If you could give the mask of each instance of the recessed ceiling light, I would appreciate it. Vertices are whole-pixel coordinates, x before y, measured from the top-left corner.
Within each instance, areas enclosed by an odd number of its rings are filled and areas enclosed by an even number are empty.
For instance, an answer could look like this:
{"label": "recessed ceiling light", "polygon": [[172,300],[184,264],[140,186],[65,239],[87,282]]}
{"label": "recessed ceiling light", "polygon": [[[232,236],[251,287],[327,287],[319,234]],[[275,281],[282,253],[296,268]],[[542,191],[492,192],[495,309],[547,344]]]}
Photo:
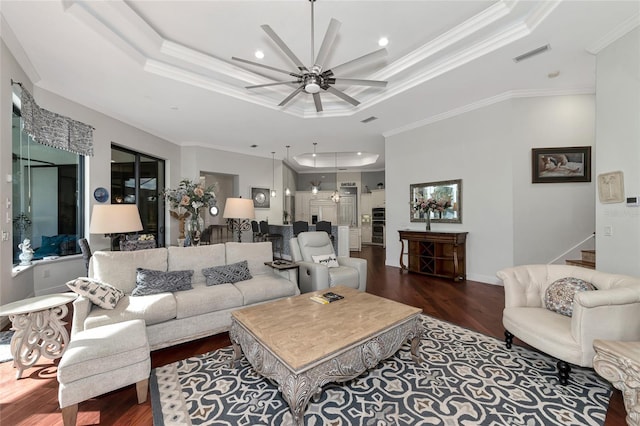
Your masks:
{"label": "recessed ceiling light", "polygon": [[259,146],[257,144],[253,144],[249,146],[252,148],[256,148]]}
{"label": "recessed ceiling light", "polygon": [[264,52],[260,50],[256,50],[254,54],[254,56],[258,59],[263,59],[264,57]]}
{"label": "recessed ceiling light", "polygon": [[558,77],[560,75],[560,71],[558,70],[553,72],[548,73],[548,78],[551,79]]}
{"label": "recessed ceiling light", "polygon": [[357,155],[360,155],[358,156],[362,155],[362,152],[358,151],[360,152],[357,152]]}
{"label": "recessed ceiling light", "polygon": [[171,106],[170,109],[174,110],[178,110],[179,108],[176,106]]}
{"label": "recessed ceiling light", "polygon": [[381,37],[378,42],[378,43],[380,47],[384,47],[388,45],[389,41],[388,38],[385,37]]}

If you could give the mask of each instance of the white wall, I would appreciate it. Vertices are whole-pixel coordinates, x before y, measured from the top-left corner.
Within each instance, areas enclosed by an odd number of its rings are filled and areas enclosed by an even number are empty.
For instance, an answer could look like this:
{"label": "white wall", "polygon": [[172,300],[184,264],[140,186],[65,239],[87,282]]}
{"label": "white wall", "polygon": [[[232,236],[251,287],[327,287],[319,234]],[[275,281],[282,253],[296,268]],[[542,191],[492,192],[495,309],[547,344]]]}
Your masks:
{"label": "white wall", "polygon": [[[424,230],[424,223],[410,223],[409,185],[416,183],[456,179],[462,179],[462,224],[432,224],[432,230],[467,232],[467,279],[498,284],[495,272],[502,268],[523,263],[546,263],[585,237],[594,227],[593,214],[581,212],[590,206],[593,212],[593,184],[531,184],[531,147],[592,145],[594,116],[592,95],[527,98],[510,100],[389,137],[386,141],[387,264],[399,267],[400,245],[397,236],[397,229]],[[549,200],[557,203],[549,206]]]}
{"label": "white wall", "polygon": [[592,171],[592,182],[531,184],[531,148],[579,146],[594,146],[595,102],[593,95],[583,96],[565,96],[518,99],[512,101],[512,142],[512,178],[513,192],[514,248],[513,265],[547,263],[592,234],[595,229],[595,208],[594,204],[595,176]]}
{"label": "white wall", "polygon": [[[272,188],[273,173],[272,158],[252,156],[195,146],[182,148],[182,165],[183,177],[192,179],[201,172],[234,175],[238,175],[237,194],[226,195],[233,197],[251,198],[251,188]],[[267,220],[272,224],[282,224],[283,202],[284,195],[282,161],[275,159],[275,188],[277,192],[276,197],[270,198],[270,209],[259,208],[255,210],[256,220]],[[172,229],[172,237],[177,239],[177,231],[174,237]],[[169,184],[175,185],[175,181]],[[243,242],[245,237],[243,233]]]}
{"label": "white wall", "polygon": [[[640,196],[640,29],[636,28],[600,52],[597,57],[597,91],[596,102],[598,114],[596,124],[597,157],[596,174],[618,171],[624,172],[624,187],[625,197]],[[596,201],[596,234],[597,270],[640,276],[640,208],[626,207],[626,203],[612,204],[602,204]],[[603,236],[604,226],[612,226],[613,236]]]}

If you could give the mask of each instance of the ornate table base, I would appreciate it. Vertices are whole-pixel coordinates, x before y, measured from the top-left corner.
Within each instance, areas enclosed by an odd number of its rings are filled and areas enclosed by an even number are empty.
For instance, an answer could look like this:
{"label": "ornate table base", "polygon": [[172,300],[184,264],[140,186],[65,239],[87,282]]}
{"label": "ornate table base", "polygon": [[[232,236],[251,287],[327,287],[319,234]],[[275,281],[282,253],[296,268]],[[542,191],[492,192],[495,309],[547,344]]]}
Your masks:
{"label": "ornate table base", "polygon": [[14,365],[17,369],[16,378],[20,379],[23,371],[36,363],[41,356],[50,359],[60,358],[68,341],[69,337],[62,320],[67,315],[68,311],[66,304],[48,310],[9,316],[15,333],[11,341],[11,351],[14,358]]}
{"label": "ornate table base", "polygon": [[611,382],[614,387],[622,391],[625,406],[627,413],[626,421],[629,426],[636,426],[640,425],[640,342],[630,342],[614,341],[594,340],[594,348],[596,352],[593,363],[595,369],[602,377]]}
{"label": "ornate table base", "polygon": [[335,353],[331,354],[296,372],[289,367],[266,347],[248,330],[232,316],[230,335],[235,354],[232,364],[240,358],[243,352],[254,369],[263,376],[276,382],[283,397],[290,407],[294,425],[303,425],[304,412],[311,397],[320,395],[323,386],[330,382],[341,382],[349,380],[376,366],[379,362],[393,355],[407,340],[411,339],[411,355],[415,363],[421,362],[417,354],[422,326],[418,314],[403,322],[382,330],[364,341],[356,342]]}
{"label": "ornate table base", "polygon": [[0,307],[0,316],[8,316],[12,323],[12,328],[15,332],[11,341],[11,351],[14,362],[14,367],[17,368],[16,378],[20,379],[24,370],[33,366],[41,356],[51,359],[56,359],[61,357],[69,340],[68,332],[64,327],[66,323],[62,321],[68,313],[67,303],[72,302],[78,296],[72,292],[55,294],[35,297],[17,301]]}

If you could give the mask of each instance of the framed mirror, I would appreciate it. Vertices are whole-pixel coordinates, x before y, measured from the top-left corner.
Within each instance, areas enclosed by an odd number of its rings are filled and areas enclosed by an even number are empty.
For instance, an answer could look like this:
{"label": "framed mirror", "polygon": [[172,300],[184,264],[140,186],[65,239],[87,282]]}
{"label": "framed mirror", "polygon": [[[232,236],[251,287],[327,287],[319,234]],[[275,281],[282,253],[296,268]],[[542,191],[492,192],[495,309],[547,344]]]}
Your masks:
{"label": "framed mirror", "polygon": [[456,180],[422,183],[410,185],[410,222],[425,222],[427,213],[430,215],[431,222],[458,223],[462,223],[462,179]]}

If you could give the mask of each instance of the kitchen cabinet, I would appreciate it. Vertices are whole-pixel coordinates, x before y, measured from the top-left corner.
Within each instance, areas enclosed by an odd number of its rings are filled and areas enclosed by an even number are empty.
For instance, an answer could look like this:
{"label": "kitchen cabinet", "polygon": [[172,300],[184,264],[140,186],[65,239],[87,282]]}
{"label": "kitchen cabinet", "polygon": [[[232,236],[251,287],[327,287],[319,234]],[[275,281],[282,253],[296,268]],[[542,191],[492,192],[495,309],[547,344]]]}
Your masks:
{"label": "kitchen cabinet", "polygon": [[385,190],[383,189],[373,189],[375,190],[371,190],[371,207],[374,208],[385,207]]}

